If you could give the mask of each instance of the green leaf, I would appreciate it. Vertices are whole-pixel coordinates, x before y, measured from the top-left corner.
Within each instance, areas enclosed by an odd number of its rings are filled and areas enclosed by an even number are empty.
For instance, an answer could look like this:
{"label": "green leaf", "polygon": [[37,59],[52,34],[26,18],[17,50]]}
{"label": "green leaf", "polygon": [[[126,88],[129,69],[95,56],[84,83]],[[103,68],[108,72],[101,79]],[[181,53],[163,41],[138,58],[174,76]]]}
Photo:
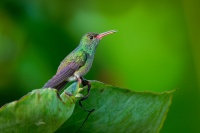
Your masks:
{"label": "green leaf", "polygon": [[76,94],[78,91],[78,85],[79,84],[75,83],[69,87],[66,91],[67,93],[63,92],[60,97],[58,94],[56,89],[40,89],[34,90],[23,97],[18,101],[10,102],[12,103],[7,104],[0,108],[0,132],[5,133],[9,133],[13,132],[14,133],[49,133],[54,132],[70,117],[73,112],[76,100],[73,94]]}
{"label": "green leaf", "polygon": [[[95,109],[95,110],[88,119],[85,124],[81,129],[81,133],[87,132],[88,133],[103,133],[107,132],[112,133],[116,132],[119,133],[155,133],[159,132],[162,126],[171,103],[172,96],[172,92],[155,93],[149,92],[137,92],[108,85],[95,81],[91,81],[92,88],[91,91],[90,96],[87,100],[83,102],[84,107],[88,109]],[[74,112],[68,120],[56,133],[64,133],[68,132],[72,133],[77,131],[86,117],[88,113],[83,110],[77,105],[76,106]]]}
{"label": "green leaf", "polygon": [[[167,113],[171,104],[172,92],[157,93],[147,92],[137,92],[108,85],[95,81],[91,81],[92,88],[90,97],[82,104],[89,109],[96,109],[91,115],[81,130],[81,132],[91,132],[95,133],[114,132],[120,133],[124,132],[145,133],[154,133],[158,132],[161,128]],[[0,108],[0,132],[7,133],[13,132],[20,133],[27,132],[32,133],[42,132],[49,133],[57,131],[58,133],[75,132],[78,130],[87,115],[88,112],[86,112],[77,105],[75,106],[77,100],[74,96],[81,96],[79,93],[80,90],[77,81],[70,86],[59,96],[55,89],[40,89],[34,90],[23,97],[19,101],[15,101],[11,103],[7,104]],[[64,122],[64,124],[61,128],[61,126]]]}

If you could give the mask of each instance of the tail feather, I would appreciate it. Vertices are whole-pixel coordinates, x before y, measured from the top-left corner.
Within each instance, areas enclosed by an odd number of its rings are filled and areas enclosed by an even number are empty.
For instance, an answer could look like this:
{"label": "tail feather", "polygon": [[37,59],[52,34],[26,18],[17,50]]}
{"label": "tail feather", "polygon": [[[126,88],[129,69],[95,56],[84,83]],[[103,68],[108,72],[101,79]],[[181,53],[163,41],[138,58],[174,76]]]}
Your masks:
{"label": "tail feather", "polygon": [[63,82],[57,86],[56,86],[55,90],[56,88],[59,92],[61,90],[67,85],[68,81],[65,81]]}
{"label": "tail feather", "polygon": [[63,82],[56,86],[52,86],[48,85],[48,81],[42,88],[53,88],[58,90],[59,91],[63,89],[66,85],[68,82],[69,81],[63,81]]}

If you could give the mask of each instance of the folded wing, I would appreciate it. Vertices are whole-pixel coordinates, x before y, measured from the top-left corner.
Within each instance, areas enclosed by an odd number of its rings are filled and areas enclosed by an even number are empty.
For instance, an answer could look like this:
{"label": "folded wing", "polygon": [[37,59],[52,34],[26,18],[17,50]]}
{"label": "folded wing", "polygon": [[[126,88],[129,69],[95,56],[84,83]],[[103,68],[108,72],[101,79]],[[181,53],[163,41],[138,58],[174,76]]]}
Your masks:
{"label": "folded wing", "polygon": [[48,81],[43,87],[44,88],[54,88],[59,90],[63,88],[68,82],[67,79],[72,76],[75,72],[76,71],[81,67],[81,65],[75,62],[70,62],[68,65],[61,70]]}

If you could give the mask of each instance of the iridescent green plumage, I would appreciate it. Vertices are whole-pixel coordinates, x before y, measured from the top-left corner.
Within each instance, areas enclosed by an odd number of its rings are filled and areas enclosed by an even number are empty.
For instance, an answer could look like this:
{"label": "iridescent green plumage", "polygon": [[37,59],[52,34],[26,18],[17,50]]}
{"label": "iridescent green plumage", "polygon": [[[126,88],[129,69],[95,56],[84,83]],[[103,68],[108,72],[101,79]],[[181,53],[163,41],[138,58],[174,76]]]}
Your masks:
{"label": "iridescent green plumage", "polygon": [[45,84],[43,88],[54,88],[59,90],[61,89],[70,81],[80,80],[80,78],[86,74],[90,69],[91,68],[95,53],[97,47],[99,43],[103,36],[116,32],[117,31],[112,30],[112,31],[105,32],[100,34],[94,33],[86,33],[82,38],[78,47],[69,54],[61,63],[57,71],[56,75],[55,75]]}

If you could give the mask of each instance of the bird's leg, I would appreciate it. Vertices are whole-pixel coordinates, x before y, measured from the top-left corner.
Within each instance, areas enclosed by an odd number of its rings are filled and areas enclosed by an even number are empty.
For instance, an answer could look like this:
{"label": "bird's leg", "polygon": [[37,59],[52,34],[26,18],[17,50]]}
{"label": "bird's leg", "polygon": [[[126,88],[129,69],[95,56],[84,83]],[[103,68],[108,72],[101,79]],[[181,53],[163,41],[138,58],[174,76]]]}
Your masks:
{"label": "bird's leg", "polygon": [[88,86],[87,92],[86,96],[82,97],[79,101],[79,106],[80,104],[81,108],[88,112],[90,112],[90,113],[94,111],[96,109],[89,110],[85,109],[82,104],[82,101],[86,100],[89,96],[90,94],[91,85],[89,81],[84,79],[85,78],[81,77],[80,78],[82,82],[83,87],[86,86]]}
{"label": "bird's leg", "polygon": [[79,87],[81,83],[82,85],[82,79],[77,76],[74,77],[76,77],[79,84]]}

